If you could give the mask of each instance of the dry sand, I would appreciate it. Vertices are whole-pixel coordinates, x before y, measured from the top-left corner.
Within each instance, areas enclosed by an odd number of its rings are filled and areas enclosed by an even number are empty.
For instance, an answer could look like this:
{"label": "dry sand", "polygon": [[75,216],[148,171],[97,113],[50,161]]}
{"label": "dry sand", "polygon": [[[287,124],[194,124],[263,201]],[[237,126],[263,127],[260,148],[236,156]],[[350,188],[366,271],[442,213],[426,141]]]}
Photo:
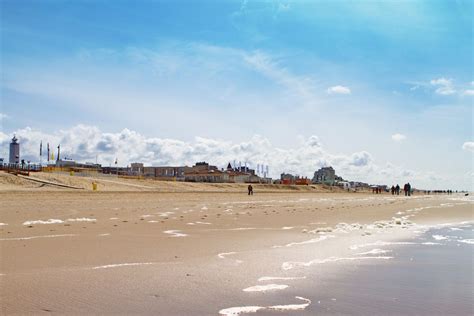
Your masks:
{"label": "dry sand", "polygon": [[[221,192],[241,192],[247,190],[247,184],[215,183],[198,183],[166,181],[159,181],[148,179],[137,179],[119,178],[114,175],[108,175],[98,174],[94,176],[81,176],[78,174],[71,176],[67,173],[49,173],[45,172],[35,173],[32,172],[29,177],[23,176],[17,176],[0,171],[0,191],[25,191],[38,190],[43,191],[60,190],[64,191],[65,188],[53,185],[54,183],[82,189],[86,191],[92,191],[92,182],[98,183],[98,191],[117,192],[117,191],[136,192],[150,191],[155,192]],[[341,189],[328,186],[317,185],[303,186],[274,185],[254,184],[253,186],[260,192],[302,191],[303,192],[342,192]]]}
{"label": "dry sand", "polygon": [[[40,187],[24,179],[7,181],[11,177],[4,175],[0,184],[0,264],[1,310],[3,314],[36,314],[40,313],[83,314],[217,315],[246,310],[251,311],[304,314],[306,307],[317,302],[317,297],[298,297],[299,282],[306,281],[307,273],[322,264],[328,267],[324,272],[337,274],[338,269],[347,269],[365,260],[386,261],[390,255],[382,253],[356,254],[373,250],[388,242],[403,239],[434,225],[473,221],[472,202],[462,196],[415,196],[410,198],[358,193],[320,193],[318,189],[284,190],[273,187],[256,187],[254,196],[246,196],[245,186],[165,183],[114,180],[109,189],[115,188],[118,192],[102,190],[97,192]],[[71,185],[89,184],[91,179],[37,174],[44,179],[67,182]],[[153,190],[145,192],[128,184],[154,186]],[[183,191],[179,193],[157,192],[158,186],[163,191]]]}

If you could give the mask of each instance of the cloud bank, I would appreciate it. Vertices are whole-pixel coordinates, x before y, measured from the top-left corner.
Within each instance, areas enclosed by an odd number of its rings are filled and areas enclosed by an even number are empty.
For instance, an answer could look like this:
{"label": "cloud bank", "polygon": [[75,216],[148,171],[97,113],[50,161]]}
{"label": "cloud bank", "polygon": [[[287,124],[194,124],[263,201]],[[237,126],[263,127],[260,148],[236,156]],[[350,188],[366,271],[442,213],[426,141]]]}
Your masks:
{"label": "cloud bank", "polygon": [[[253,169],[258,164],[270,165],[270,175],[275,178],[279,178],[280,173],[287,172],[304,176],[312,177],[314,171],[324,166],[333,166],[336,170],[337,174],[349,180],[355,180],[373,183],[390,183],[431,179],[432,175],[414,172],[392,164],[388,162],[382,165],[376,164],[375,160],[369,152],[361,151],[348,154],[334,154],[327,151],[317,136],[299,139],[296,148],[281,148],[274,146],[266,137],[255,135],[246,141],[238,142],[198,137],[189,142],[174,139],[147,137],[127,128],[115,133],[103,132],[97,127],[85,125],[78,125],[68,129],[59,131],[51,134],[27,127],[14,132],[20,140],[22,158],[33,161],[39,161],[39,143],[43,141],[43,162],[46,158],[46,147],[49,142],[51,150],[56,150],[57,146],[61,144],[61,156],[71,158],[78,161],[98,162],[106,166],[113,165],[116,158],[119,164],[124,166],[134,162],[142,162],[146,165],[164,166],[169,165],[192,165],[198,161],[206,161],[221,168],[225,167],[228,162],[247,162]],[[12,136],[0,132],[0,143],[2,147],[0,153],[6,156],[9,141]]]}

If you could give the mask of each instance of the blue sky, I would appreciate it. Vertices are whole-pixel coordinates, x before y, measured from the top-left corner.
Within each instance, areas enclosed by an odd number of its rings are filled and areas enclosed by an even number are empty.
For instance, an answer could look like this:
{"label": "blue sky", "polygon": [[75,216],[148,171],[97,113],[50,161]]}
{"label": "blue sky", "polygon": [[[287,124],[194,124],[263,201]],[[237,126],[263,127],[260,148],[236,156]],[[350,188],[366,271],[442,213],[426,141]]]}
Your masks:
{"label": "blue sky", "polygon": [[[342,175],[389,183],[394,179],[418,182],[420,186],[472,188],[473,158],[472,104],[473,100],[473,1],[109,1],[1,1],[1,118],[2,146],[0,156],[5,155],[7,140],[15,132],[31,143],[31,153],[25,145],[25,154],[34,157],[33,143],[39,138],[50,139],[63,135],[56,141],[64,143],[82,135],[71,135],[77,126],[86,126],[111,142],[104,134],[122,135],[124,128],[139,134],[145,141],[156,138],[184,142],[195,153],[163,160],[158,152],[144,152],[133,158],[146,160],[151,164],[176,162],[198,158],[199,137],[215,141],[225,152],[227,143],[240,144],[251,143],[257,134],[271,142],[271,148],[290,153],[307,145],[307,140],[316,134],[323,149],[319,156],[305,155],[285,166],[285,158],[278,161],[263,152],[238,152],[247,159],[275,165],[274,172],[290,171],[305,174],[323,164],[340,162],[337,157],[351,157],[356,153],[367,152],[371,157],[364,167],[340,165]],[[85,138],[79,147],[70,146],[70,156],[86,159],[97,155]],[[118,153],[108,152],[100,155],[105,163]],[[227,158],[237,154],[219,152]],[[124,151],[122,161],[130,162]]]}

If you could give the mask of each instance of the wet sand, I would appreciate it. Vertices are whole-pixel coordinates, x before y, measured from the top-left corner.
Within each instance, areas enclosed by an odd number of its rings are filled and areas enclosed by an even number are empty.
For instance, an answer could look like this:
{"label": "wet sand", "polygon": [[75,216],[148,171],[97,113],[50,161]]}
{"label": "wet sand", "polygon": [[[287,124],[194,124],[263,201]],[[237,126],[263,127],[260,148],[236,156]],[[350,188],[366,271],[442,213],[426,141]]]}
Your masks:
{"label": "wet sand", "polygon": [[[325,310],[317,308],[326,289],[345,291],[342,281],[352,279],[359,268],[371,263],[376,268],[393,264],[397,256],[392,253],[357,254],[384,247],[384,243],[410,239],[434,225],[450,223],[454,224],[473,220],[472,202],[460,196],[417,196],[409,198],[386,195],[296,192],[257,193],[251,197],[241,193],[72,192],[68,191],[32,192],[0,192],[0,234],[1,260],[0,273],[2,314],[35,314],[43,312],[67,314],[233,315],[240,311],[258,310],[258,314],[270,313],[311,315]],[[380,304],[380,314],[391,311]]]}

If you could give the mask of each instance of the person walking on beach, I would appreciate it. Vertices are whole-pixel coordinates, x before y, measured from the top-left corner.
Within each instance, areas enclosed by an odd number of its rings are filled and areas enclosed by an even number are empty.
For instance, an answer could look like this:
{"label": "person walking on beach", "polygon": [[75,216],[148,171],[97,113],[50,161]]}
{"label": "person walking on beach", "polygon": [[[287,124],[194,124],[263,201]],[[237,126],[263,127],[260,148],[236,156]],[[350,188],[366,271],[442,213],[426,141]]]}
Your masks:
{"label": "person walking on beach", "polygon": [[392,185],[391,190],[391,194],[394,195],[395,193],[395,187],[396,186]]}
{"label": "person walking on beach", "polygon": [[404,185],[404,188],[405,196],[411,196],[411,187],[410,183],[408,183]]}
{"label": "person walking on beach", "polygon": [[399,195],[400,191],[400,186],[397,184],[395,188],[396,194]]}
{"label": "person walking on beach", "polygon": [[249,184],[248,187],[248,195],[253,195],[253,189],[252,185]]}

